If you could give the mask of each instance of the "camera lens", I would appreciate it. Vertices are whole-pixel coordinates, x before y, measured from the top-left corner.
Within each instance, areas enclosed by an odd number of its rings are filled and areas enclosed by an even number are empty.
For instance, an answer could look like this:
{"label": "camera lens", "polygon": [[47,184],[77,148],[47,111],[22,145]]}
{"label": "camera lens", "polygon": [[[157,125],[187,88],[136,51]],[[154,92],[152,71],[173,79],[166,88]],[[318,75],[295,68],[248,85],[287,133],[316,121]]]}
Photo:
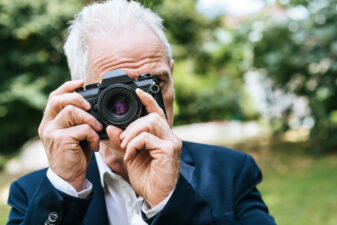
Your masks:
{"label": "camera lens", "polygon": [[139,99],[136,94],[134,89],[126,85],[122,84],[115,84],[111,85],[105,89],[99,94],[98,103],[97,102],[98,108],[98,112],[103,122],[107,125],[113,125],[124,129],[128,125],[135,120],[140,117],[142,106]]}
{"label": "camera lens", "polygon": [[129,104],[127,98],[123,95],[115,95],[111,101],[111,111],[117,116],[122,116],[126,114],[128,112],[129,108]]}

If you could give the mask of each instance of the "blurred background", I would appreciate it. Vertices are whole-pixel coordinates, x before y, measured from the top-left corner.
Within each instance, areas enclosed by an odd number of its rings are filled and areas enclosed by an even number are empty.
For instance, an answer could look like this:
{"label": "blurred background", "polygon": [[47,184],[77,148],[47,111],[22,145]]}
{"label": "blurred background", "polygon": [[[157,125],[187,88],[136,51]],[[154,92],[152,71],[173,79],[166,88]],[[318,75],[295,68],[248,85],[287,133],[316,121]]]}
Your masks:
{"label": "blurred background", "polygon": [[[337,225],[337,62],[337,0],[142,0],[143,4],[158,13],[165,21],[166,33],[173,48],[175,62],[174,75],[176,94],[174,131],[183,139],[226,146],[252,154],[263,171],[264,180],[258,187],[278,224]],[[0,210],[0,224],[5,224],[10,209],[6,204],[10,183],[23,174],[46,165],[46,158],[37,137],[37,130],[49,93],[70,78],[62,47],[66,36],[66,25],[80,9],[92,1],[78,0],[0,0],[0,7]]]}

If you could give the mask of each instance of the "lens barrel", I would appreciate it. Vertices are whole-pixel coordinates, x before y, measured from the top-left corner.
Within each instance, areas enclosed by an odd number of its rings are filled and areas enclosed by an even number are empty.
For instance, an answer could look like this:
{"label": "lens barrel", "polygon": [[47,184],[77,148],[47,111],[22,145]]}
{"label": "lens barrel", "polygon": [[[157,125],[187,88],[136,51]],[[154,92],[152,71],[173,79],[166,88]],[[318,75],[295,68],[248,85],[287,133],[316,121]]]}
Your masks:
{"label": "lens barrel", "polygon": [[98,111],[100,115],[103,122],[107,125],[111,125],[119,127],[124,128],[128,125],[135,120],[140,117],[141,109],[142,109],[142,105],[139,99],[136,94],[134,89],[129,86],[122,84],[115,84],[105,88],[99,96],[97,104],[98,106]]}

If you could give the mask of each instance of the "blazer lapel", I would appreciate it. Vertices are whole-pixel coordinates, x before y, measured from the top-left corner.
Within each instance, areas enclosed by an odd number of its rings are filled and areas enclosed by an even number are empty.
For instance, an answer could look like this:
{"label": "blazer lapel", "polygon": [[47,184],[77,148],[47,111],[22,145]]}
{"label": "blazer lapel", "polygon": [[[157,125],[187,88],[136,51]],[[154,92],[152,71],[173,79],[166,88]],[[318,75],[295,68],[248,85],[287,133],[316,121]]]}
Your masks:
{"label": "blazer lapel", "polygon": [[195,169],[194,162],[189,151],[187,142],[183,142],[183,145],[181,154],[180,171],[182,175],[192,186],[193,187],[195,187],[194,180],[194,175]]}
{"label": "blazer lapel", "polygon": [[97,224],[102,225],[109,225],[108,217],[107,215],[106,206],[103,188],[100,181],[100,177],[95,156],[96,155],[92,154],[90,163],[89,163],[87,171],[87,179],[92,183],[94,196],[92,200],[88,209],[87,214],[84,220],[84,224],[89,225]]}

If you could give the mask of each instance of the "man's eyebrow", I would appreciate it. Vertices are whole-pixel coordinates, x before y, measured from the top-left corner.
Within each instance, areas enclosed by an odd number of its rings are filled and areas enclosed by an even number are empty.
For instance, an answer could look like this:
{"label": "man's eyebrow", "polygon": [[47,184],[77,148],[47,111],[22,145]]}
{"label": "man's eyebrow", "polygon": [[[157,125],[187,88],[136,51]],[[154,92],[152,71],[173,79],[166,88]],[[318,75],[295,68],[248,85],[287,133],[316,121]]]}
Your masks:
{"label": "man's eyebrow", "polygon": [[165,76],[169,76],[169,72],[167,71],[158,71],[160,72],[155,72],[150,75],[162,77]]}

